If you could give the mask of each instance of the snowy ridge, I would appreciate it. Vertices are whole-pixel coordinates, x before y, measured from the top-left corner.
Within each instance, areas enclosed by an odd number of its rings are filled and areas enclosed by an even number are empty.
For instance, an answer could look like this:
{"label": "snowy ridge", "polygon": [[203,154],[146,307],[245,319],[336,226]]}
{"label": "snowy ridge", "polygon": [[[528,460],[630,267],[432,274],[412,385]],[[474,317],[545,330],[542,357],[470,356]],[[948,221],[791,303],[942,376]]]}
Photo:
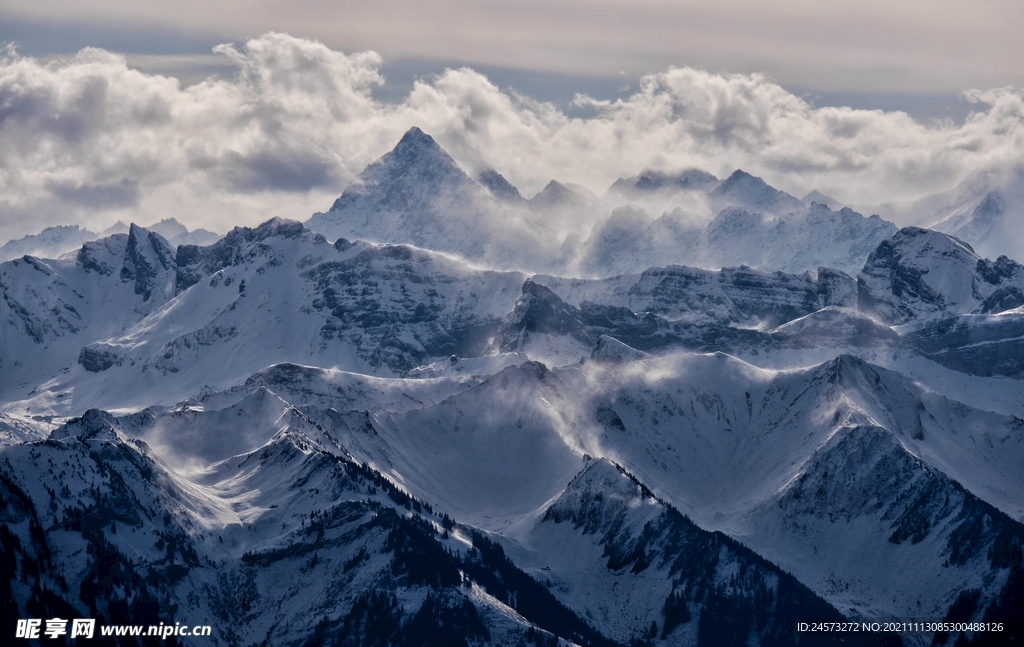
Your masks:
{"label": "snowy ridge", "polygon": [[84,244],[74,257],[60,260],[42,260],[29,256],[0,265],[0,287],[3,291],[4,316],[0,326],[5,351],[0,366],[0,388],[6,391],[56,375],[60,369],[75,361],[84,345],[90,341],[121,333],[174,296],[174,257],[168,243],[159,235],[133,225],[129,234],[119,234]]}
{"label": "snowy ridge", "polygon": [[[457,525],[399,489],[370,468],[353,463],[332,436],[300,415],[286,422],[259,414],[281,402],[262,390],[234,407],[210,413],[226,425],[241,414],[261,434],[277,429],[250,451],[212,463],[206,471],[172,472],[145,444],[127,439],[127,433],[175,423],[178,413],[136,415],[121,419],[96,410],[58,430],[48,442],[6,447],[0,475],[8,505],[6,521],[15,523],[0,539],[6,555],[39,561],[40,568],[28,578],[32,586],[89,590],[80,602],[56,593],[49,603],[74,613],[92,613],[104,621],[118,621],[118,604],[150,604],[150,612],[168,617],[175,609],[192,622],[231,623],[231,640],[250,640],[271,634],[286,642],[307,639],[313,627],[343,639],[375,627],[397,645],[413,645],[424,636],[515,644],[531,636],[558,634],[582,645],[613,645],[597,628],[503,555],[502,548],[471,527]],[[770,585],[792,581],[751,553],[733,548],[735,566],[754,565]],[[802,601],[834,614],[827,605],[793,582]],[[688,524],[689,542],[723,541]],[[95,577],[108,569],[120,569],[125,586]],[[65,491],[55,505],[37,505],[50,498],[58,479]],[[194,455],[215,459],[220,450],[193,445]],[[44,524],[63,528],[60,533],[28,537]],[[708,586],[705,581],[686,582],[691,597]],[[54,567],[71,558],[81,567],[72,573]],[[646,622],[631,634],[658,636]],[[666,636],[689,620],[673,617],[674,626],[661,629]],[[42,479],[30,479],[36,463],[44,465]],[[697,613],[712,614],[695,601],[691,603]],[[672,557],[694,570],[682,553]],[[569,488],[580,490],[579,476]]]}
{"label": "snowy ridge", "polygon": [[[76,396],[96,405],[114,407],[174,403],[207,386],[224,388],[272,364],[290,362],[354,370],[367,374],[395,375],[449,354],[479,355],[503,316],[511,308],[524,278],[522,274],[474,270],[443,256],[406,247],[348,243],[333,245],[294,222],[271,221],[256,229],[239,228],[210,248],[183,247],[155,279],[144,257],[133,257],[129,241],[116,237],[83,247],[77,266],[65,261],[18,261],[3,265],[9,300],[21,291],[13,312],[22,316],[6,320],[4,329],[20,353],[38,358],[42,347],[48,362],[4,372],[11,379],[48,368],[56,379],[42,396],[23,390],[41,406],[59,392],[72,407]],[[109,295],[105,308],[116,308],[124,317],[99,327],[87,327],[100,313],[69,311],[64,304],[78,303],[107,283],[124,296]],[[36,295],[43,290],[55,294],[48,313],[43,310]],[[147,300],[142,281],[146,287],[159,281],[162,291]],[[406,328],[404,333],[379,343],[397,325]],[[114,272],[121,260],[131,271]],[[53,264],[65,270],[62,276],[50,270]],[[80,284],[71,288],[67,275]]]}
{"label": "snowy ridge", "polygon": [[[518,558],[534,564],[534,571],[549,581],[549,585],[610,635],[624,642],[637,639],[666,640],[671,644],[714,642],[729,644],[786,632],[770,620],[766,627],[744,622],[752,610],[768,603],[772,617],[784,617],[789,613],[804,613],[836,618],[835,611],[817,600],[792,577],[778,570],[720,534],[705,533],[667,504],[654,498],[649,490],[606,458],[590,461],[527,532],[523,543],[513,551]],[[608,591],[606,595],[595,596],[593,591]]]}

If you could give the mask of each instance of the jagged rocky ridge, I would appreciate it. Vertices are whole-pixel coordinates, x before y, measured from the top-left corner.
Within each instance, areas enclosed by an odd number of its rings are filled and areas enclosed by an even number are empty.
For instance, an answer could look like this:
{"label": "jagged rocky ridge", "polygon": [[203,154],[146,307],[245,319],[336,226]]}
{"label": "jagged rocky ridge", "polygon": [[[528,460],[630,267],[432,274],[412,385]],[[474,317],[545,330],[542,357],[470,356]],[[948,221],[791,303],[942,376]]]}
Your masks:
{"label": "jagged rocky ridge", "polygon": [[174,252],[158,234],[133,226],[130,233],[86,244],[74,260],[44,261],[29,257],[0,266],[6,311],[2,326],[6,350],[0,377],[9,401],[36,402],[36,415],[76,410],[76,396],[102,407],[176,402],[205,386],[222,388],[273,363],[296,362],[380,375],[401,375],[451,355],[468,358],[518,351],[556,366],[586,358],[603,335],[645,352],[722,351],[750,358],[804,349],[830,353],[853,348],[885,363],[900,354],[926,357],[958,371],[978,375],[1021,375],[1019,298],[1024,274],[1013,260],[982,260],[956,240],[925,230],[907,229],[880,246],[857,280],[833,269],[805,275],[771,274],[740,267],[713,271],[671,266],[608,279],[582,280],[473,269],[448,258],[410,247],[327,240],[294,222],[272,221],[254,229],[238,228],[210,247],[181,246]]}
{"label": "jagged rocky ridge", "polygon": [[[27,255],[39,257],[54,258],[75,250],[85,243],[117,233],[127,233],[130,227],[120,222],[98,234],[75,225],[65,225],[46,228],[39,233],[8,241],[0,247],[0,263]],[[164,237],[174,246],[186,244],[207,245],[213,243],[219,238],[218,234],[202,229],[191,231],[172,217],[148,226],[147,229]]]}

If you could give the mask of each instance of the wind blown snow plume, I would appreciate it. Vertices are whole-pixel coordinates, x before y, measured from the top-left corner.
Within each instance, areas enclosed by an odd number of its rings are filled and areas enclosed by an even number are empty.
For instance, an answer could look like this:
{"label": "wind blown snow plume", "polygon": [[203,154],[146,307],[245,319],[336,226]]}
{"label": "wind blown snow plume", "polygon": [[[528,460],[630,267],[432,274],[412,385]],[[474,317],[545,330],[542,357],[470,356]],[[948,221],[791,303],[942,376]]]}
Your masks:
{"label": "wind blown snow plume", "polygon": [[214,50],[237,64],[237,74],[184,87],[175,79],[131,70],[122,55],[88,48],[68,59],[48,62],[18,55],[11,45],[0,60],[0,238],[14,238],[54,223],[108,226],[116,219],[149,222],[172,216],[189,226],[224,230],[235,224],[255,224],[275,215],[296,217],[324,209],[365,165],[382,155],[413,125],[430,133],[470,172],[494,168],[529,196],[554,179],[582,184],[599,193],[617,179],[648,169],[675,171],[696,166],[723,177],[740,167],[797,196],[816,188],[848,204],[871,204],[915,198],[948,188],[976,170],[1024,162],[1024,91],[1012,87],[967,93],[979,108],[962,123],[918,123],[905,113],[817,107],[760,75],[719,75],[684,67],[645,76],[637,93],[611,102],[579,95],[574,112],[502,89],[472,69],[457,69],[417,81],[409,95],[397,104],[378,101],[372,91],[383,83],[381,57],[373,52],[345,54],[313,41],[270,32],[241,46],[223,45]]}

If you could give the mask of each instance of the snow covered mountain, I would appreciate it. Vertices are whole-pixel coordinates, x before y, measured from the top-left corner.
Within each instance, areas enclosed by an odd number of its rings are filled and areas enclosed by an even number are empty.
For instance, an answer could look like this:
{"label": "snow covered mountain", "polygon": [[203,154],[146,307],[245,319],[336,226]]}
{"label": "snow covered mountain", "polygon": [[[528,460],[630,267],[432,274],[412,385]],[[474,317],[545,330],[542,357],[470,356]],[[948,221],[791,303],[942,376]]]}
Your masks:
{"label": "snow covered mountain", "polygon": [[[69,358],[78,357],[86,344],[94,340],[122,333],[139,320],[156,310],[175,295],[175,252],[162,236],[133,225],[128,234],[118,234],[84,244],[76,255],[59,260],[42,260],[29,256],[0,265],[0,287],[3,291],[4,308],[0,334],[4,351],[0,361],[0,388],[5,394],[33,387],[67,369]],[[81,357],[85,363],[103,362],[102,358],[87,353]]]}
{"label": "snow covered mountain", "polygon": [[711,199],[718,210],[729,206],[745,208],[757,211],[778,214],[801,210],[804,206],[800,200],[765,183],[761,178],[753,176],[741,170],[737,170],[710,192]]}
{"label": "snow covered mountain", "polygon": [[558,242],[551,229],[532,211],[508,201],[508,187],[496,196],[468,176],[432,138],[416,127],[405,134],[393,150],[369,166],[332,206],[328,212],[316,214],[306,223],[309,228],[323,234],[332,241],[340,237],[378,242],[408,244],[456,255],[473,262],[483,262],[498,268],[551,267],[559,261]]}
{"label": "snow covered mountain", "polygon": [[970,246],[955,238],[925,229],[908,227],[878,246],[868,259],[858,279],[858,295],[861,309],[876,315],[888,323],[902,324],[910,321],[950,314],[979,314],[1003,312],[1024,305],[1024,267],[1004,256],[993,262],[978,256]]}
{"label": "snow covered mountain", "polygon": [[[0,262],[6,261],[26,255],[53,258],[78,248],[83,244],[101,237],[101,235],[81,228],[77,225],[66,225],[45,228],[38,234],[27,235],[19,239],[9,240],[0,247]],[[111,230],[107,235],[120,232]]]}
{"label": "snow covered mountain", "polygon": [[812,207],[815,203],[824,205],[834,211],[839,211],[846,206],[838,201],[816,190],[813,190],[803,197],[801,201],[808,207]]}
{"label": "snow covered mountain", "polygon": [[[618,207],[580,249],[553,235],[560,206],[608,204],[556,182],[527,201],[495,171],[471,180],[430,137],[413,130],[311,225],[348,233],[332,240],[298,222],[275,219],[253,228],[238,227],[210,245],[172,245],[163,234],[135,225],[54,261],[26,256],[0,264],[0,465],[0,609],[9,623],[21,617],[95,617],[106,623],[188,622],[215,626],[214,644],[463,645],[649,645],[938,644],[987,636],[796,634],[796,620],[916,618],[1006,622],[1001,639],[1021,639],[1015,619],[1024,615],[1024,267],[1007,257],[988,260],[951,235],[802,203],[741,172],[722,182],[696,172],[675,177],[646,174],[615,189],[620,193],[691,191],[724,205],[709,223],[698,227],[682,212],[653,221],[638,207]],[[819,264],[814,271],[782,272],[742,264],[706,270],[667,262],[598,278],[486,268],[453,255],[532,269],[531,253],[564,270],[583,248],[607,268],[659,257],[658,244],[688,236],[732,257]],[[513,216],[500,226],[478,216],[496,209]],[[532,235],[544,244],[519,253]]]}
{"label": "snow covered mountain", "polygon": [[968,243],[981,255],[994,258],[1004,255],[1018,259],[1024,246],[1021,224],[1024,213],[1024,167],[1015,165],[1003,167],[998,166],[973,172],[953,189],[930,195],[908,204],[884,205],[871,208],[897,222],[925,227],[948,233]]}
{"label": "snow covered mountain", "polygon": [[[738,170],[721,182],[702,171],[692,170],[673,176],[651,172],[614,183],[605,197],[623,204],[595,226],[582,247],[575,266],[582,272],[601,276],[642,271],[654,265],[678,264],[710,268],[744,265],[768,271],[803,272],[829,266],[853,274],[860,270],[871,250],[895,233],[897,227],[875,215],[867,218],[849,208],[836,205],[831,209],[825,197],[818,201],[801,201],[768,185],[763,180]],[[661,217],[649,215],[661,211]]]}
{"label": "snow covered mountain", "polygon": [[[941,615],[968,591],[981,615],[1019,594],[1012,573],[1024,531],[1019,522],[1021,423],[934,396],[900,376],[846,357],[798,372],[764,371],[725,356],[678,354],[616,363],[596,362],[553,371],[533,362],[455,388],[455,394],[426,401],[389,394],[437,391],[435,381],[392,379],[370,384],[351,376],[295,367],[278,367],[227,393],[210,393],[193,403],[117,417],[93,410],[57,429],[48,441],[0,448],[11,533],[5,536],[4,552],[42,565],[27,581],[28,591],[52,590],[47,607],[76,616],[87,611],[115,623],[146,602],[155,617],[232,625],[233,642],[273,634],[289,644],[323,630],[340,638],[387,629],[396,644],[410,644],[398,632],[454,630],[456,636],[507,644],[547,631],[582,644],[745,644],[750,634],[792,643],[793,617],[840,618],[834,607],[856,616]],[[976,441],[1004,439],[990,454],[964,457],[959,450],[964,426]],[[89,578],[121,568],[133,593]],[[72,571],[58,566],[77,554],[82,566]],[[32,532],[31,527],[63,527],[59,534]],[[928,572],[910,579],[904,574],[928,564]],[[985,503],[975,491],[1014,513]],[[79,603],[73,591],[90,591]]]}
{"label": "snow covered mountain", "polygon": [[563,238],[563,250],[566,243],[572,244],[574,237],[585,233],[591,224],[608,213],[612,206],[582,186],[562,183],[552,180],[537,194],[527,201],[530,208],[537,213],[548,228],[568,238]]}
{"label": "snow covered mountain", "polygon": [[609,196],[622,196],[628,198],[639,198],[645,195],[665,192],[692,191],[709,192],[715,189],[720,183],[719,179],[707,172],[699,169],[688,169],[679,173],[673,174],[650,170],[646,170],[637,176],[620,179],[613,183],[608,190]]}
{"label": "snow covered mountain", "polygon": [[[339,241],[333,245],[295,222],[272,220],[255,229],[237,228],[209,247],[182,246],[174,253],[159,236],[134,226],[129,236],[120,235],[84,246],[77,261],[18,260],[0,267],[9,312],[0,329],[10,354],[3,359],[5,399],[18,392],[26,411],[81,412],[81,405],[113,407],[175,402],[205,386],[223,388],[273,363],[294,362],[392,376],[449,355],[476,356],[483,353],[502,318],[512,307],[525,277],[519,273],[475,270],[446,257],[408,247]],[[143,239],[150,244],[151,263],[134,250]]]}
{"label": "snow covered mountain", "polygon": [[[48,227],[39,233],[8,241],[0,247],[0,262],[28,255],[44,258],[56,258],[66,253],[74,251],[87,242],[119,233],[128,233],[129,226],[119,223],[98,234],[74,225]],[[190,231],[175,219],[169,218],[145,228],[162,236],[173,246],[182,245],[210,245],[219,238],[218,234],[202,229]]]}
{"label": "snow covered mountain", "polygon": [[504,202],[523,207],[526,201],[519,192],[519,190],[505,179],[502,175],[493,169],[488,169],[477,175],[476,179],[479,184],[485,188],[496,198]]}

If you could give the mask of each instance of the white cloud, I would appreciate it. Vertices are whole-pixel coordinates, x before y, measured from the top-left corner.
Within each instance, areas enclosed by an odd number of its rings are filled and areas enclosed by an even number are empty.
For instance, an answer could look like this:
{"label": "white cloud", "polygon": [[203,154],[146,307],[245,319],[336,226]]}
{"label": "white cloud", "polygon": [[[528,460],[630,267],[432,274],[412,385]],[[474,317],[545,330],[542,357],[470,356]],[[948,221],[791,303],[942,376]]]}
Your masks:
{"label": "white cloud", "polygon": [[100,227],[117,219],[150,222],[173,216],[190,225],[222,230],[279,215],[302,219],[325,207],[365,165],[391,148],[409,126],[420,125],[468,167],[493,166],[527,193],[540,188],[551,178],[580,183],[601,193],[614,179],[651,167],[669,171],[696,165],[720,175],[741,167],[794,194],[816,188],[846,202],[866,204],[911,198],[947,188],[975,169],[1024,162],[1024,91],[1014,88],[970,92],[978,110],[962,124],[920,124],[903,113],[814,107],[759,74],[725,76],[682,67],[645,77],[638,93],[615,102],[577,98],[590,117],[571,117],[554,106],[505,92],[471,69],[448,70],[440,76],[419,81],[405,100],[395,105],[375,101],[371,91],[381,83],[381,57],[373,52],[345,54],[311,41],[271,32],[240,47],[222,46],[216,52],[236,65],[238,74],[183,87],[176,79],[132,70],[122,56],[90,48],[64,61],[43,62],[8,51],[0,61],[0,240],[60,222]]}

